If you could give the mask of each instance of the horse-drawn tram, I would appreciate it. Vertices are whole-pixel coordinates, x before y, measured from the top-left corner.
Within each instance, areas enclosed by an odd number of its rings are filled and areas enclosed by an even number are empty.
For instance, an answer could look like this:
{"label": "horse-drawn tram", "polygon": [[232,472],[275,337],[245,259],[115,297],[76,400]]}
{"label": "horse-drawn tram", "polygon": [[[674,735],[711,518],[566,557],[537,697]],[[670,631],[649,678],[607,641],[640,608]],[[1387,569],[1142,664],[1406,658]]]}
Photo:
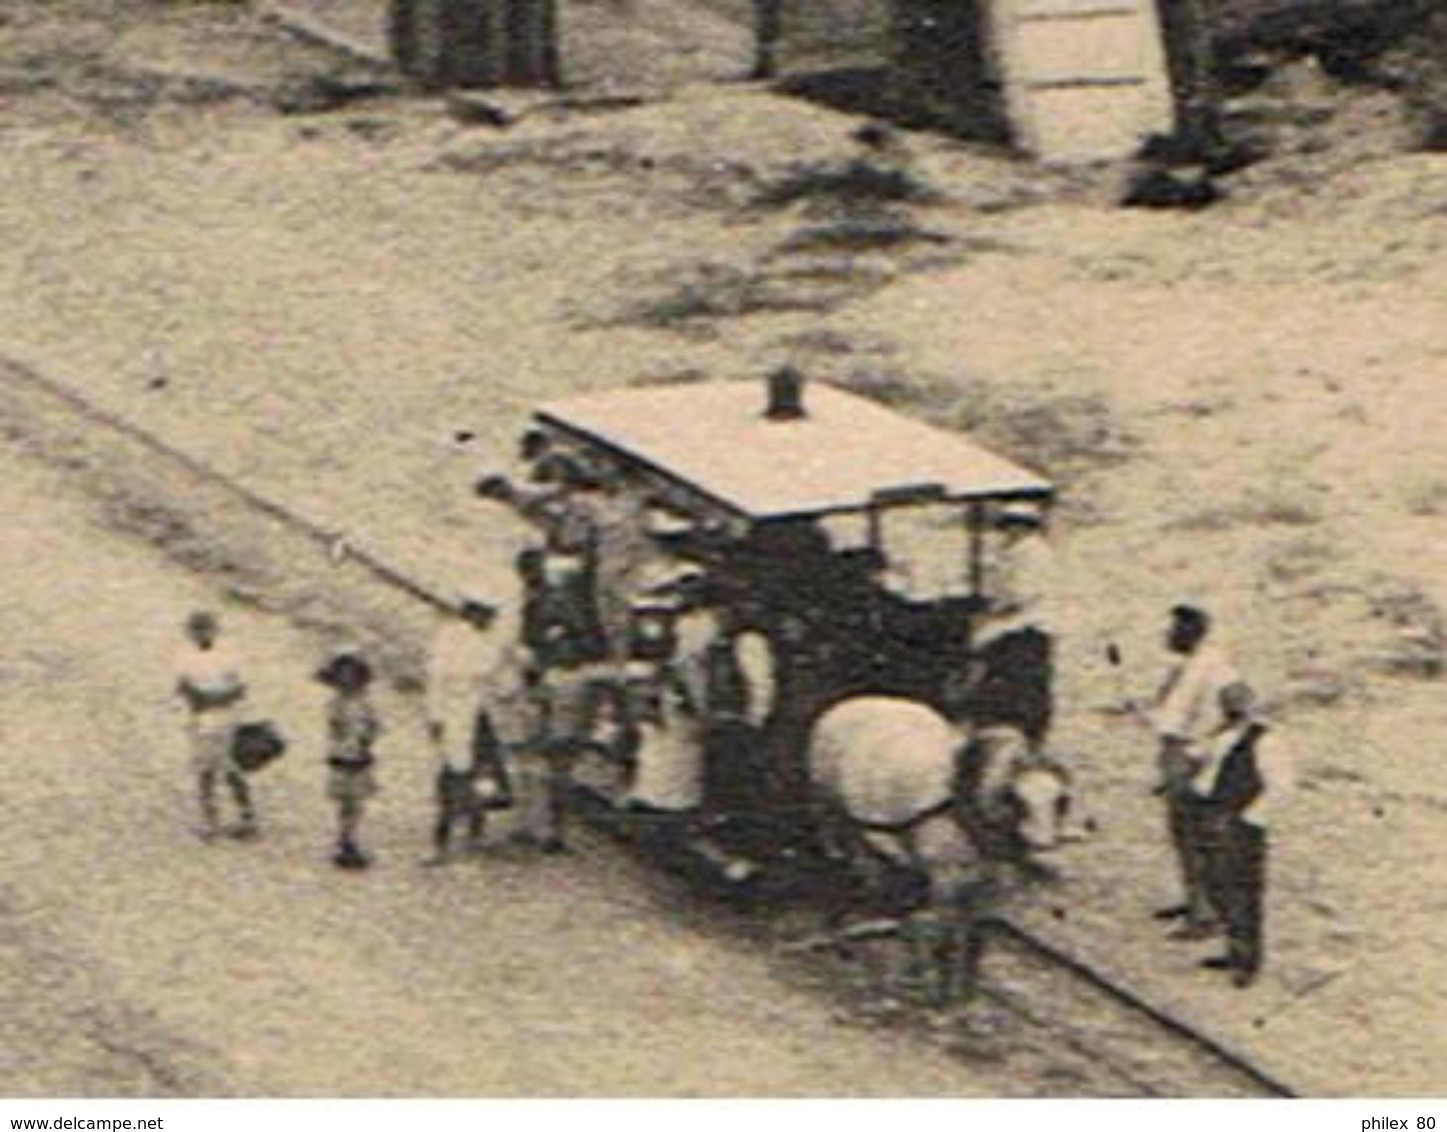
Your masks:
{"label": "horse-drawn tram", "polygon": [[[1029,738],[1022,748],[1038,753],[1048,719],[1048,646],[1033,627],[1004,635],[1005,650],[976,648],[982,626],[1002,613],[993,591],[1000,523],[1023,509],[1041,517],[1054,495],[1049,481],[963,438],[898,414],[881,404],[783,369],[764,382],[691,383],[634,388],[542,405],[523,443],[528,482],[484,481],[480,493],[512,504],[536,521],[547,541],[519,566],[529,584],[522,632],[544,671],[554,731],[574,741],[574,779],[617,815],[636,815],[647,829],[666,828],[732,880],[756,877],[818,849],[837,816],[873,842],[892,841],[903,863],[928,869],[933,819],[958,827],[987,789],[988,759],[960,760],[957,752],[986,725],[1009,725]],[[1017,828],[1029,807],[1012,788],[1011,819]]]}

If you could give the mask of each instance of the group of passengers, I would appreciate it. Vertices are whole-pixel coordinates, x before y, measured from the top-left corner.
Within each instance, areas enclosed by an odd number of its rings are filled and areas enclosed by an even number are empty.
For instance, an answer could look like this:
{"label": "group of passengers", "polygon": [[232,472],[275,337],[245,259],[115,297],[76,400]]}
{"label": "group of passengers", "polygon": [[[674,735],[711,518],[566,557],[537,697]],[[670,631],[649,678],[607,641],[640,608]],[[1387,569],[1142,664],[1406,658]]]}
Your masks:
{"label": "group of passengers", "polygon": [[[579,761],[594,758],[608,765],[616,804],[658,811],[696,814],[706,798],[725,799],[728,785],[708,781],[711,752],[753,750],[752,735],[770,711],[773,695],[772,653],[765,637],[750,626],[744,601],[696,566],[667,552],[627,494],[573,462],[531,450],[531,482],[520,487],[498,477],[479,485],[480,494],[514,506],[540,529],[543,538],[517,556],[518,597],[510,603],[471,587],[461,593],[432,642],[426,677],[426,726],[437,765],[431,863],[443,864],[483,847],[490,812],[513,810],[513,838],[549,854],[564,850],[567,801]],[[224,782],[241,812],[232,834],[248,838],[258,831],[250,786],[232,751],[247,685],[212,613],[199,612],[189,620],[178,685],[186,705],[201,807],[201,836],[208,841],[222,833],[217,794]],[[336,865],[364,869],[370,862],[357,837],[365,805],[376,792],[375,749],[381,726],[370,696],[375,668],[359,650],[333,654],[316,676],[332,693],[327,709],[327,792],[337,811]]]}
{"label": "group of passengers", "polygon": [[612,764],[615,804],[688,814],[721,801],[726,792],[711,772],[731,761],[723,752],[749,747],[739,732],[758,728],[771,710],[775,691],[772,647],[751,616],[750,594],[677,552],[673,539],[688,525],[675,514],[646,505],[646,497],[616,471],[595,468],[531,435],[523,440],[529,480],[519,485],[497,475],[479,483],[479,494],[512,507],[542,531],[542,545],[524,550],[516,562],[523,587],[517,636],[531,662],[546,735],[560,768],[592,756]]}
{"label": "group of passengers", "polygon": [[[516,557],[519,597],[509,605],[466,591],[433,643],[427,682],[427,728],[437,761],[433,863],[482,846],[490,811],[515,809],[515,836],[547,853],[563,850],[566,804],[579,764],[591,760],[612,773],[603,788],[619,806],[694,815],[712,806],[745,810],[765,768],[758,756],[764,720],[800,697],[776,682],[806,669],[796,658],[781,672],[774,655],[788,634],[761,632],[757,594],[674,553],[665,514],[649,512],[646,492],[553,449],[540,434],[525,438],[526,483],[491,476],[477,485],[480,495],[516,509],[541,532],[541,540]],[[1197,607],[1176,606],[1165,644],[1177,661],[1151,705],[1137,709],[1160,739],[1159,783],[1185,897],[1158,915],[1183,920],[1174,937],[1202,941],[1224,930],[1227,949],[1205,961],[1247,986],[1259,971],[1268,807],[1285,778],[1275,741],[1256,714],[1253,694],[1210,640],[1210,617]],[[978,625],[972,690],[974,716],[1007,715],[1038,755],[1050,730],[1056,629],[1048,603],[1055,588],[1040,508],[1012,504],[995,517],[1002,542],[987,584],[994,607]],[[192,617],[180,683],[189,711],[205,838],[219,832],[216,792],[225,782],[239,810],[238,836],[255,834],[256,820],[248,784],[229,753],[245,684],[219,640],[214,615]],[[317,676],[333,691],[328,710],[328,793],[338,809],[336,864],[350,868],[368,864],[356,836],[365,802],[375,793],[374,746],[381,727],[368,696],[373,666],[358,652],[334,656]],[[773,559],[807,572],[817,557],[801,546]]]}

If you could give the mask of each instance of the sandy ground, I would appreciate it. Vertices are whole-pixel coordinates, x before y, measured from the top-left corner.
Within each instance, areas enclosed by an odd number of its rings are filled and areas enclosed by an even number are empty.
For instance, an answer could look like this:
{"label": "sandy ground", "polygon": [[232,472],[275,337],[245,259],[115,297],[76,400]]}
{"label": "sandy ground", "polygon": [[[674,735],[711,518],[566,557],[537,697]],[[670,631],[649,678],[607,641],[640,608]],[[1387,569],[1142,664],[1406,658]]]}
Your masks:
{"label": "sandy ground", "polygon": [[[39,87],[10,81],[0,143],[0,341],[6,354],[30,362],[445,590],[476,574],[501,580],[516,532],[466,492],[480,468],[501,462],[531,402],[565,393],[682,376],[743,377],[785,357],[981,435],[1061,479],[1066,495],[1056,540],[1071,573],[1069,642],[1080,691],[1067,727],[1104,834],[1073,861],[1075,914],[1112,961],[1316,1093],[1439,1093],[1447,1035],[1430,996],[1447,988],[1440,881],[1447,782],[1440,762],[1442,611],[1446,606],[1447,220],[1442,158],[1398,152],[1394,111],[1373,97],[1328,90],[1336,135],[1241,178],[1229,203],[1191,218],[1110,210],[1106,178],[1049,176],[936,138],[909,137],[909,170],[941,196],[890,221],[940,236],[881,251],[836,242],[858,214],[749,204],[804,166],[856,157],[849,118],[747,87],[683,87],[667,102],[611,113],[529,116],[505,133],[461,126],[428,101],[379,101],[321,116],[281,117],[267,104],[237,97],[190,105],[135,93],[134,72],[294,84],[316,61],[248,38],[242,22],[219,39],[196,14],[134,20],[114,39],[33,21],[31,6],[18,4],[0,39],[11,69],[50,34],[116,65]],[[1235,999],[1154,938],[1139,916],[1169,885],[1154,815],[1142,796],[1146,743],[1086,710],[1117,690],[1097,658],[1106,639],[1123,644],[1134,685],[1152,680],[1161,609],[1184,597],[1216,609],[1238,658],[1266,691],[1296,753],[1302,788],[1279,833],[1275,959],[1261,988]]]}

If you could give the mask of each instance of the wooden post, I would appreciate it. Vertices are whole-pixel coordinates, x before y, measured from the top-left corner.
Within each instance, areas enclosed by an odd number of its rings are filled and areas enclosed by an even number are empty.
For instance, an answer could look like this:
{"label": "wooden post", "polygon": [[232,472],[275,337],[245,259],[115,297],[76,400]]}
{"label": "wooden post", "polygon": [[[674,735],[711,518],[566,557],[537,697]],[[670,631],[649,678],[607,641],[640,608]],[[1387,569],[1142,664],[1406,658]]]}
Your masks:
{"label": "wooden post", "polygon": [[984,573],[985,505],[981,502],[973,500],[966,511],[966,519],[969,537],[968,563],[970,595],[977,599],[983,599]]}

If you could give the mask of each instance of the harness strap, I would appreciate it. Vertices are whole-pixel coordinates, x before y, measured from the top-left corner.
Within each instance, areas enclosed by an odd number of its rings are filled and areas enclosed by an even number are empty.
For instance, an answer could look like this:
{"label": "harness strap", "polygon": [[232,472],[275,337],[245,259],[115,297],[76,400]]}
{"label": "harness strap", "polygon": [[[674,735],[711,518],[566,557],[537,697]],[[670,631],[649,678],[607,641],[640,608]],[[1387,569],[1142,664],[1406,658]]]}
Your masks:
{"label": "harness strap", "polygon": [[955,800],[948,796],[940,802],[919,812],[903,822],[885,823],[855,821],[862,834],[861,841],[875,853],[886,857],[890,856],[879,845],[871,843],[868,834],[882,835],[892,839],[911,869],[922,873],[926,871],[925,863],[919,849],[917,834],[921,827],[928,822],[951,813]]}
{"label": "harness strap", "polygon": [[921,811],[906,820],[892,823],[864,821],[856,818],[851,820],[861,829],[869,832],[903,836],[911,834],[921,825],[927,821],[945,814],[952,808],[955,799],[947,797],[935,805]]}

